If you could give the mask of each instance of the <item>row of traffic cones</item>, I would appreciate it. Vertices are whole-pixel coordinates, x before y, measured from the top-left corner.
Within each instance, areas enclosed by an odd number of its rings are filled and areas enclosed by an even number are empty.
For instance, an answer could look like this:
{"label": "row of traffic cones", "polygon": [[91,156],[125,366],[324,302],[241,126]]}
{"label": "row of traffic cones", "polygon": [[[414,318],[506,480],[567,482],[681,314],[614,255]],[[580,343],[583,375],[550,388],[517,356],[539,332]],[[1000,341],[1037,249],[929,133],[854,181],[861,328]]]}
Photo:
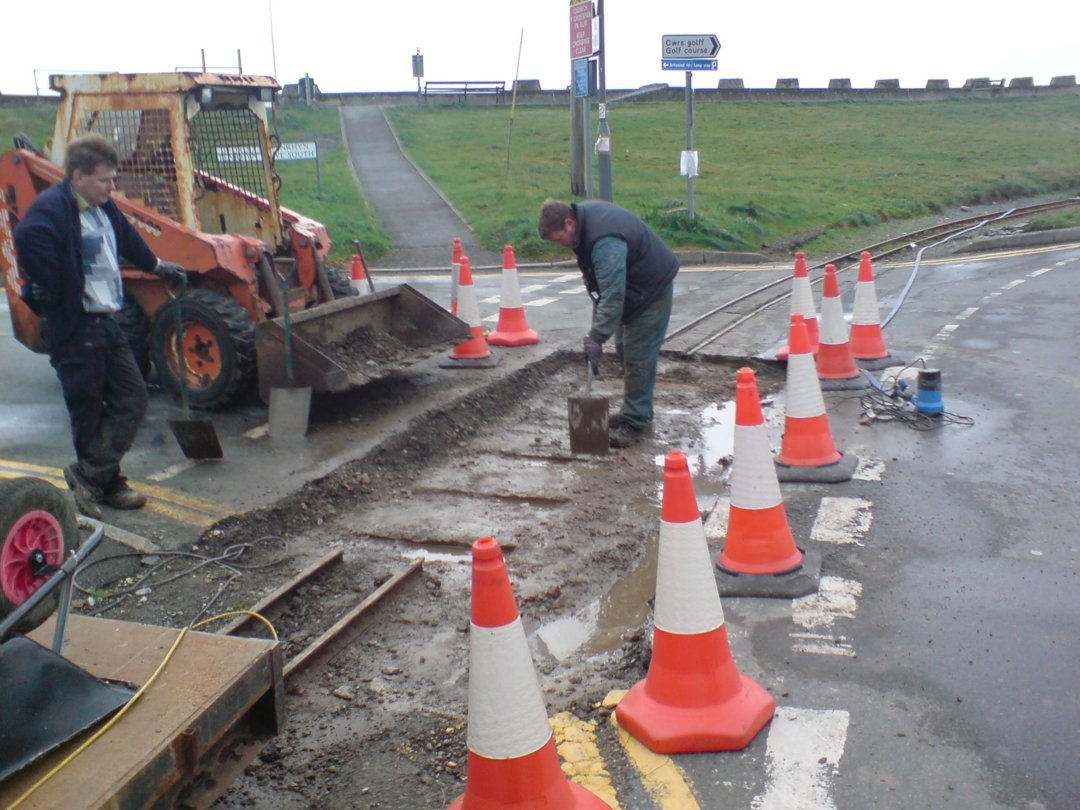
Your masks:
{"label": "row of traffic cones", "polygon": [[[776,702],[764,687],[740,672],[730,650],[725,620],[687,459],[680,451],[666,455],[661,512],[652,654],[646,677],[632,686],[615,708],[618,724],[656,754],[738,750],[746,747],[774,716]],[[495,539],[486,536],[473,544],[467,779],[465,793],[448,806],[453,810],[492,810],[509,807],[536,810],[600,810],[608,805],[593,793],[567,779],[560,769],[554,739],[501,550]]]}
{"label": "row of traffic cones", "polygon": [[[796,546],[781,497],[777,469],[806,462],[836,464],[844,458],[834,447],[816,383],[805,320],[797,313],[791,319],[788,388],[807,392],[792,396],[785,424],[785,441],[778,460],[773,464],[754,370],[744,367],[737,372],[734,455],[727,529],[722,551],[713,569],[688,461],[680,451],[665,456],[656,582],[652,654],[645,678],[633,685],[618,702],[614,717],[621,727],[657,754],[739,750],[748,746],[774,715],[776,702],[764,687],[740,672],[731,652],[720,594],[795,598],[818,590],[821,559]],[[469,695],[468,778],[465,793],[449,806],[454,810],[492,810],[499,807],[597,809],[607,806],[598,797],[564,777],[499,544],[490,536],[473,544],[473,581]]]}
{"label": "row of traffic cones", "polygon": [[491,352],[490,346],[517,347],[539,343],[538,333],[529,327],[522,302],[513,247],[505,244],[503,251],[503,267],[501,280],[499,317],[496,329],[489,334],[485,334],[472,281],[471,264],[463,251],[460,238],[454,238],[452,249],[450,312],[465,321],[470,329],[471,337],[455,347],[439,365],[445,368],[488,368],[498,364],[499,358]]}
{"label": "row of traffic cones", "polygon": [[[899,362],[886,348],[881,326],[870,252],[863,251],[861,255],[850,331],[845,322],[835,265],[827,264],[824,272],[820,323],[814,308],[805,254],[801,251],[796,253],[792,280],[791,315],[800,314],[804,319],[811,351],[815,357],[819,379],[826,390],[859,389],[868,387],[858,368],[877,370]],[[777,360],[788,360],[791,346],[786,345],[777,351]]]}

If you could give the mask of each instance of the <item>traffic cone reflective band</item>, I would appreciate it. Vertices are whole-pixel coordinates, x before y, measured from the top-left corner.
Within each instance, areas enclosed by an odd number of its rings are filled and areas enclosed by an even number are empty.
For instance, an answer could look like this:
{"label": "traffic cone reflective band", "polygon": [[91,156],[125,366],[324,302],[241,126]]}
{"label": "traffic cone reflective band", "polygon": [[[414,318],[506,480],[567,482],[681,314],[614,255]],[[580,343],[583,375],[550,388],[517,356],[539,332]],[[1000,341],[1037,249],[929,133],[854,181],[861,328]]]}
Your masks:
{"label": "traffic cone reflective band", "polygon": [[858,280],[856,284],[850,338],[851,355],[857,360],[874,360],[886,358],[890,355],[885,346],[881,327],[870,252],[861,252]]}
{"label": "traffic cone reflective band", "polygon": [[494,810],[513,807],[523,810],[607,810],[607,804],[588,790],[568,780],[561,770],[554,739],[500,547],[494,539],[488,536],[473,543],[472,591],[467,748],[467,780],[465,793],[449,805],[450,810]]}
{"label": "traffic cone reflective band", "polygon": [[460,279],[460,268],[461,260],[464,254],[461,239],[458,237],[454,237],[452,244],[450,309],[451,314],[458,315],[458,299]]}
{"label": "traffic cone reflective band", "polygon": [[503,267],[501,279],[500,308],[497,328],[487,336],[488,343],[493,345],[514,347],[539,343],[538,333],[528,326],[522,301],[513,247],[505,244],[503,251]]}
{"label": "traffic cone reflective band", "polygon": [[446,359],[439,363],[439,367],[448,368],[468,367],[473,368],[487,368],[496,365],[500,361],[498,357],[493,356],[486,340],[480,318],[478,305],[473,287],[469,258],[462,256],[460,262],[460,273],[459,296],[460,309],[458,316],[468,324],[472,336],[467,340],[455,346]]}
{"label": "traffic cone reflective band", "polygon": [[789,343],[791,350],[787,366],[786,391],[787,404],[781,450],[775,462],[778,467],[778,478],[782,481],[811,481],[832,482],[851,479],[857,459],[851,456],[845,457],[838,451],[832,437],[821,388],[801,315],[791,315]]}
{"label": "traffic cone reflective band", "polygon": [[[819,337],[819,329],[818,320],[814,307],[813,296],[809,279],[805,252],[800,251],[795,254],[795,262],[792,283],[791,308],[791,314],[799,313],[803,315],[812,352],[817,352]],[[777,360],[786,360],[790,352],[789,346],[785,345],[777,353]]]}
{"label": "traffic cone reflective band", "polygon": [[351,259],[351,267],[350,278],[353,287],[357,287],[361,286],[365,279],[363,260],[359,253],[353,253]]}
{"label": "traffic cone reflective band", "polygon": [[824,272],[820,339],[815,360],[818,379],[823,390],[834,390],[842,388],[863,388],[867,385],[851,354],[835,266],[828,263]]}
{"label": "traffic cone reflective band", "polygon": [[737,372],[735,427],[728,526],[724,548],[718,563],[723,571],[745,574],[778,574],[793,571],[802,564],[803,554],[796,545],[787,519],[765,425],[754,370],[744,367]]}
{"label": "traffic cone reflective band", "polygon": [[775,701],[762,686],[739,672],[730,651],[725,622],[693,485],[685,456],[678,451],[666,455],[658,557],[652,656],[646,678],[633,686],[616,706],[616,718],[620,726],[655,753],[668,754],[744,749],[773,716]]}

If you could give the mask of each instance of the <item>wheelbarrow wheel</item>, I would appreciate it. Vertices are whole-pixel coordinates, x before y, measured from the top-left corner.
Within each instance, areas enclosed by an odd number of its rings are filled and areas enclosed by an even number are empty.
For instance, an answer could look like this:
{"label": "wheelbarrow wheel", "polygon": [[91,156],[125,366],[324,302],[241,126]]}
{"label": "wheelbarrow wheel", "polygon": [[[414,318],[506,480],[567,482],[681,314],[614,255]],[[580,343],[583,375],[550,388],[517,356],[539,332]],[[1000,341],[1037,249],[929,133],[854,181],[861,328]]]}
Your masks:
{"label": "wheelbarrow wheel", "polygon": [[[41,570],[41,566],[59,567],[78,544],[78,527],[74,502],[69,494],[40,479],[27,477],[0,481],[0,620],[6,617],[27,600],[48,579],[50,572]],[[57,588],[14,627],[16,633],[28,633],[42,623],[58,608],[61,590]]]}

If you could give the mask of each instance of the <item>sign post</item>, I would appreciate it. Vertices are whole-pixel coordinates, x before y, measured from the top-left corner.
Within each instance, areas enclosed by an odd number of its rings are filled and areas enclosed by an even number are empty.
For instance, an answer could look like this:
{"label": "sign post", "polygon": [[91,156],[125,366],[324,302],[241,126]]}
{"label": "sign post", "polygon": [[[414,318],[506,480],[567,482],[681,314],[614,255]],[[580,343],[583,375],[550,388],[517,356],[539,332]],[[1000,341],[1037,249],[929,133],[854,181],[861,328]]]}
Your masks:
{"label": "sign post", "polygon": [[695,179],[698,174],[698,156],[694,148],[694,101],[692,80],[693,70],[717,70],[716,56],[721,44],[715,35],[676,35],[662,36],[662,56],[661,61],[663,70],[685,70],[686,120],[686,147],[681,156],[680,165],[681,173],[687,177],[687,199],[688,213],[691,218],[696,217],[695,194]]}

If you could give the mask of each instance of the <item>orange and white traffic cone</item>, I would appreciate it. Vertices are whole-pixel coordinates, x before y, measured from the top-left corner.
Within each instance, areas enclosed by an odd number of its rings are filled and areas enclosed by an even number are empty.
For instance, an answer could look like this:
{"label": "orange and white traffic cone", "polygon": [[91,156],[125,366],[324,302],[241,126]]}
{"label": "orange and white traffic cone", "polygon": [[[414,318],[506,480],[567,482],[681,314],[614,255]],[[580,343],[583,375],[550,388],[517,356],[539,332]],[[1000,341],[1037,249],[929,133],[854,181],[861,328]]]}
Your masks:
{"label": "orange and white traffic cone", "polygon": [[820,556],[806,554],[797,547],[787,519],[765,425],[754,370],[744,367],[737,371],[735,427],[729,513],[724,548],[717,562],[719,591],[724,595],[796,598],[817,591],[820,581]]}
{"label": "orange and white traffic cone", "polygon": [[831,432],[820,385],[801,315],[792,315],[789,341],[791,350],[787,367],[786,395],[787,403],[781,451],[775,462],[779,480],[828,483],[851,480],[857,463],[856,456],[842,454],[836,448]]}
{"label": "orange and white traffic cone", "polygon": [[827,264],[824,272],[820,340],[817,347],[816,360],[817,375],[822,390],[855,390],[867,388],[868,384],[856,365],[850,351],[846,324],[834,265]]}
{"label": "orange and white traffic cone", "polygon": [[458,301],[460,278],[460,271],[461,259],[464,254],[462,244],[462,240],[458,237],[454,237],[452,244],[451,275],[450,305],[449,310],[453,315],[458,315]]}
{"label": "orange and white traffic cone", "polygon": [[539,343],[538,333],[528,326],[521,295],[513,247],[505,244],[503,251],[503,267],[501,279],[500,309],[496,329],[488,335],[488,342],[492,345],[514,347]]}
{"label": "orange and white traffic cone", "polygon": [[471,606],[467,778],[465,793],[450,804],[449,810],[500,810],[507,807],[533,810],[607,810],[608,805],[589,790],[568,780],[561,770],[552,730],[499,544],[490,536],[477,540],[472,547],[472,602]]}
{"label": "orange and white traffic cone", "polygon": [[858,365],[869,370],[877,370],[896,365],[903,365],[902,361],[890,354],[886,348],[881,327],[878,303],[870,253],[864,250],[860,256],[859,274],[855,289],[854,301],[849,342],[852,355]]}
{"label": "orange and white traffic cone", "polygon": [[[819,338],[818,318],[815,312],[805,253],[800,251],[795,254],[794,274],[793,272],[790,314],[798,313],[803,315],[807,330],[812,352],[816,352]],[[790,352],[789,346],[785,344],[777,353],[776,358],[781,361],[786,361]]]}
{"label": "orange and white traffic cone", "polygon": [[460,260],[460,282],[459,286],[460,318],[468,324],[472,336],[467,340],[455,346],[445,359],[437,364],[442,368],[491,368],[499,363],[500,358],[492,353],[486,339],[480,318],[478,305],[473,286],[469,259],[463,255]]}
{"label": "orange and white traffic cone", "polygon": [[685,455],[679,451],[666,455],[658,556],[652,656],[646,678],[632,686],[616,707],[617,724],[655,753],[668,754],[744,749],[773,716],[776,702],[762,686],[739,672],[731,654],[724,617],[693,484]]}
{"label": "orange and white traffic cone", "polygon": [[365,261],[361,252],[357,252],[351,255],[350,282],[351,286],[359,292],[366,286],[369,292],[374,292],[374,287],[368,270]]}

